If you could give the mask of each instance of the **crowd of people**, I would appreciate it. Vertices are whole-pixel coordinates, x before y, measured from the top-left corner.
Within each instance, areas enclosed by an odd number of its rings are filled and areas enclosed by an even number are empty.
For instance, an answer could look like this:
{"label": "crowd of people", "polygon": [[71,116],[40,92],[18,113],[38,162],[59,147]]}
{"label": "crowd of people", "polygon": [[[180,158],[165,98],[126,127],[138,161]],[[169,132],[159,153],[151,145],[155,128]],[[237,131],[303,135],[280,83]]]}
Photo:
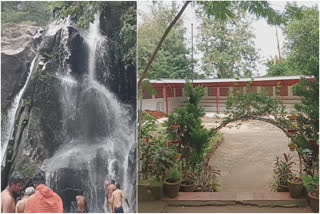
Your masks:
{"label": "crowd of people", "polygon": [[[14,194],[18,194],[23,190],[24,186],[24,179],[22,175],[17,172],[13,172],[10,176],[8,181],[8,185],[1,193],[1,213],[62,213],[64,212],[62,200],[59,195],[49,188],[45,183],[45,176],[43,172],[36,173],[32,179],[33,188],[32,186],[25,188],[24,193],[21,199],[16,202]],[[115,184],[115,180],[110,181],[105,181],[104,185],[106,196],[106,207],[110,212],[115,213],[124,213],[122,202],[124,199],[129,207],[129,204],[127,199],[123,192],[120,188],[120,184]],[[86,199],[83,195],[83,191],[81,189],[79,193],[75,198],[77,205],[77,210],[79,213],[83,213],[87,212],[87,206]]]}

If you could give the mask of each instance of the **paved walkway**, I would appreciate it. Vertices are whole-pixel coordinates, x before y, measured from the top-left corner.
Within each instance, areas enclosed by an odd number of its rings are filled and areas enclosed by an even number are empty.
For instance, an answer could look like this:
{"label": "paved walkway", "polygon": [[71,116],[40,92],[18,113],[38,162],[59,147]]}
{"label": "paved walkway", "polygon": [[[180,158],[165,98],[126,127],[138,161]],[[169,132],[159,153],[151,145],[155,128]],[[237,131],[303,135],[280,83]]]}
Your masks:
{"label": "paved walkway", "polygon": [[150,201],[146,202],[138,202],[138,212],[141,213],[312,213],[311,208],[308,207],[304,208],[294,208],[272,207],[260,207],[244,205],[220,206],[211,206],[189,207],[185,207],[181,206],[177,207],[173,207],[167,206],[166,202],[160,201]]}
{"label": "paved walkway", "polygon": [[264,207],[260,207],[241,205],[233,205],[231,206],[213,206],[191,207],[168,207],[162,212],[173,213],[310,213],[312,212],[310,208],[284,208],[278,207],[274,208]]}
{"label": "paved walkway", "polygon": [[[266,192],[271,191],[270,185],[273,183],[273,164],[276,156],[280,156],[283,157],[284,152],[297,156],[296,152],[290,152],[288,146],[289,140],[281,130],[271,124],[260,121],[246,121],[244,122],[231,123],[232,128],[225,127],[221,130],[224,134],[224,141],[216,151],[210,160],[210,164],[213,164],[221,170],[221,176],[219,179],[221,186],[220,191],[227,192]],[[210,123],[206,119],[205,125],[210,127]]]}

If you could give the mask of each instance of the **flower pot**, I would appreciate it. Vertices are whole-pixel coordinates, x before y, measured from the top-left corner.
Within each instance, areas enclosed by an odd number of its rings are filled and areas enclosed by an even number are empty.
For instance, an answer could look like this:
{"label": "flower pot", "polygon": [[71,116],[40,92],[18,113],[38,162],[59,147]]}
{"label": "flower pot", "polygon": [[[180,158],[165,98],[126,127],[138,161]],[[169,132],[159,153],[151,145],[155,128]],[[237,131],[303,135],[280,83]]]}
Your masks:
{"label": "flower pot", "polygon": [[290,179],[288,181],[288,185],[290,194],[292,198],[298,198],[302,196],[303,192],[303,180],[299,178],[295,177],[296,178]]}
{"label": "flower pot", "polygon": [[315,192],[309,192],[308,194],[310,201],[310,205],[312,209],[312,210],[314,213],[318,213],[319,211],[319,197],[317,193]]}
{"label": "flower pot", "polygon": [[177,153],[174,157],[175,160],[180,160],[181,158],[181,153]]}
{"label": "flower pot", "polygon": [[292,135],[295,135],[297,132],[297,130],[288,130],[288,133]]}
{"label": "flower pot", "polygon": [[295,115],[291,115],[287,116],[287,118],[294,121],[295,119],[296,121],[298,117]]}
{"label": "flower pot", "polygon": [[288,144],[288,146],[290,150],[291,151],[295,151],[296,147],[296,145],[294,144]]}
{"label": "flower pot", "polygon": [[183,192],[194,192],[194,191],[196,187],[197,186],[193,183],[189,184],[186,184],[182,182],[180,186],[180,190]]}
{"label": "flower pot", "polygon": [[289,190],[288,186],[279,184],[277,187],[277,192],[289,192]]}
{"label": "flower pot", "polygon": [[166,181],[164,183],[164,191],[167,196],[171,198],[173,198],[177,196],[179,192],[180,184],[180,179],[179,181],[175,183],[171,183]]}
{"label": "flower pot", "polygon": [[173,130],[178,130],[180,126],[178,125],[172,125],[169,127]]}

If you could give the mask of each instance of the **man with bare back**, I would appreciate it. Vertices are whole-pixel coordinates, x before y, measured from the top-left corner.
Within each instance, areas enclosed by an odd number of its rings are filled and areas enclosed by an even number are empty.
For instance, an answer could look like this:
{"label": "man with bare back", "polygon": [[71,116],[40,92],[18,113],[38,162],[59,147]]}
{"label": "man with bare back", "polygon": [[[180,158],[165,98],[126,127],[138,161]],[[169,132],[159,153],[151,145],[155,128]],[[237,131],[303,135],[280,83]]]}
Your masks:
{"label": "man with bare back", "polygon": [[5,190],[1,192],[1,213],[15,213],[16,203],[14,197],[14,193],[18,193],[22,190],[23,186],[23,178],[21,174],[17,172],[13,172],[10,176],[8,181],[8,185]]}
{"label": "man with bare back", "polygon": [[32,187],[28,187],[27,189],[26,187],[25,193],[22,199],[17,202],[16,207],[16,213],[24,213],[25,206],[29,197],[33,194],[35,193],[35,189]]}
{"label": "man with bare back", "polygon": [[106,200],[108,198],[107,194],[107,190],[108,186],[112,183],[108,180],[105,180],[104,183],[104,187]]}
{"label": "man with bare back", "polygon": [[111,200],[112,208],[112,212],[115,213],[124,213],[124,211],[122,205],[122,201],[124,198],[129,208],[129,204],[127,199],[122,190],[120,190],[120,184],[118,184],[116,185],[116,189],[117,190],[113,191]]}
{"label": "man with bare back", "polygon": [[108,207],[110,212],[112,211],[111,200],[113,191],[116,190],[115,181],[116,180],[111,180],[111,182],[107,187],[107,193]]}
{"label": "man with bare back", "polygon": [[83,195],[83,191],[81,190],[79,195],[76,196],[77,207],[78,209],[78,213],[85,213],[86,211],[86,200],[84,196]]}

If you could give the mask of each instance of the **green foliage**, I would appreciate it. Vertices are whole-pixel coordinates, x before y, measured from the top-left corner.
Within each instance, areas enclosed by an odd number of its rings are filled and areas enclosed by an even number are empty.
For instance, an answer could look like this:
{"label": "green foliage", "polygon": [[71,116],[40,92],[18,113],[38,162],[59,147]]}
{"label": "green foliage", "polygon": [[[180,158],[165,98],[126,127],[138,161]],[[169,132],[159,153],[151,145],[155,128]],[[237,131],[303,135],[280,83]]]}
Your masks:
{"label": "green foliage", "polygon": [[196,184],[198,187],[197,191],[206,192],[217,192],[220,186],[217,180],[217,176],[221,175],[220,174],[220,170],[216,168],[212,165],[210,165],[207,163],[198,163],[196,169],[194,173],[192,173],[192,177],[196,182]]}
{"label": "green foliage", "polygon": [[286,38],[285,47],[285,53],[286,57],[279,62],[278,64],[274,65],[269,62],[268,65],[268,76],[289,75],[312,75],[316,74],[316,78],[318,79],[319,61],[319,12],[317,7],[308,8],[304,7],[300,7],[300,8],[293,4],[288,4],[286,8],[287,8],[283,16],[284,22],[284,33]]}
{"label": "green foliage", "polygon": [[193,88],[191,83],[187,82],[185,88],[186,93],[188,97],[183,108],[177,110],[169,116],[168,123],[168,128],[172,125],[179,125],[178,133],[170,131],[173,136],[177,135],[180,136],[182,145],[181,151],[184,162],[183,167],[185,169],[191,169],[193,172],[196,164],[203,162],[205,149],[212,136],[214,135],[214,131],[205,129],[202,124],[201,117],[204,116],[204,112],[203,108],[199,104],[201,99],[204,94],[204,91],[202,87]]}
{"label": "green foliage", "polygon": [[139,130],[141,130],[141,137],[144,138],[151,137],[152,132],[156,130],[156,121],[154,117],[149,114],[145,112],[141,113],[143,114],[142,119],[143,117],[143,122],[141,123],[141,127],[139,127]]}
{"label": "green foliage", "polygon": [[217,132],[211,139],[208,144],[208,145],[205,149],[204,153],[204,157],[208,157],[206,156],[210,154],[213,152],[216,145],[223,140],[223,133],[221,132]]}
{"label": "green foliage", "polygon": [[319,176],[313,176],[315,177],[309,176],[303,176],[304,185],[309,193],[310,192],[316,191],[314,192],[319,192]]}
{"label": "green foliage", "polygon": [[52,60],[54,62],[58,62],[59,58],[59,54],[57,53],[50,53],[44,52],[43,55],[42,55],[45,61]]}
{"label": "green foliage", "polygon": [[258,18],[262,17],[267,19],[268,24],[280,24],[282,20],[281,14],[270,7],[269,2],[265,1],[200,1],[199,4],[202,5],[207,15],[215,18],[219,20],[223,20],[232,19],[236,16],[234,12],[234,8],[240,8],[245,11],[256,16]]}
{"label": "green foliage", "polygon": [[[255,50],[254,41],[253,41],[255,37],[250,26],[251,22],[250,19],[246,18],[244,11],[239,8],[235,8],[233,14],[233,19],[221,20],[211,16],[207,16],[204,12],[204,8],[197,11],[197,15],[202,21],[200,28],[200,39],[197,45],[198,48],[204,55],[202,59],[202,69],[208,77],[216,76],[219,78],[231,78],[237,76],[243,76],[248,77],[252,76],[252,72],[256,69],[256,62],[259,58],[257,51]],[[228,4],[231,2],[225,2],[222,4]]]}
{"label": "green foliage", "polygon": [[60,1],[56,1],[54,2],[50,2],[49,4],[53,11],[53,15],[56,17],[61,17],[65,18],[69,16],[70,14],[71,19],[74,20],[77,24],[77,26],[83,29],[87,29],[89,26],[89,24],[93,22],[95,18],[95,15],[100,11],[106,6],[108,2],[96,1],[64,1],[58,2]]}
{"label": "green foliage", "polygon": [[312,8],[306,8],[303,10],[301,18],[295,18],[284,28],[284,32],[287,38],[286,47],[289,52],[289,54],[292,58],[291,62],[295,64],[297,68],[302,74],[309,75],[313,74],[316,69],[317,73],[319,70],[319,11],[317,7]]}
{"label": "green foliage", "polygon": [[30,107],[32,103],[32,102],[30,98],[28,98],[24,100],[24,103],[25,105]]}
{"label": "green foliage", "polygon": [[319,84],[317,80],[312,80],[302,79],[299,85],[296,85],[294,88],[295,93],[302,98],[302,102],[299,104],[295,104],[295,108],[298,114],[298,121],[297,119],[299,130],[305,140],[306,141],[319,139]]}
{"label": "green foliage", "polygon": [[[282,105],[280,100],[275,99],[262,93],[248,93],[250,94],[245,93],[241,94],[236,92],[236,88],[233,88],[233,92],[228,96],[226,104],[226,110],[229,115],[229,118],[241,118],[253,116],[264,116],[271,115],[284,114],[284,109]],[[251,88],[247,85],[247,89]]]}
{"label": "green foliage", "polygon": [[49,3],[44,1],[5,1],[1,2],[1,24],[12,23],[18,24],[21,23],[32,23],[36,25],[47,25],[51,16],[51,11],[49,7]]}
{"label": "green foliage", "polygon": [[246,88],[246,93],[242,93],[238,92],[236,87],[233,88],[232,93],[228,96],[226,105],[226,109],[225,114],[227,114],[227,117],[219,127],[223,127],[229,123],[239,120],[249,120],[249,119],[262,121],[267,122],[281,129],[290,139],[295,140],[296,137],[290,134],[289,134],[288,130],[296,130],[298,125],[288,119],[286,116],[285,107],[282,103],[279,96],[275,99],[263,93],[247,93],[247,90],[251,87],[249,83]]}
{"label": "green foliage", "polygon": [[[187,58],[188,50],[184,42],[184,34],[186,30],[183,25],[183,20],[180,19],[173,28],[168,35],[156,57],[146,77],[150,79],[167,78],[186,78],[189,74],[191,61]],[[138,26],[138,72],[141,74],[152,54],[162,35],[165,31],[168,25],[174,18],[178,12],[177,7],[175,2],[172,2],[172,8],[167,8],[161,3],[154,4],[151,9],[152,12],[150,16],[145,15],[143,18],[143,23]]]}
{"label": "green foliage", "polygon": [[181,173],[178,168],[175,167],[171,169],[168,172],[167,181],[173,183],[178,182],[181,178]]}
{"label": "green foliage", "polygon": [[124,50],[123,62],[125,63],[125,67],[126,69],[130,66],[136,66],[136,36],[136,27],[137,29],[136,22],[136,11],[135,7],[130,7],[126,13],[121,17],[121,21],[123,22],[123,25],[120,31],[120,40]]}
{"label": "green foliage", "polygon": [[288,155],[284,153],[284,158],[280,158],[278,155],[276,158],[276,160],[274,164],[274,178],[277,183],[281,185],[287,186],[288,184],[288,179],[292,178],[293,177],[293,173],[292,168],[295,163],[293,160],[293,156]]}
{"label": "green foliage", "polygon": [[273,64],[273,60],[272,59],[267,63],[268,71],[267,75],[270,76],[280,76],[293,75],[297,75],[302,73],[298,70],[297,69],[293,63],[291,62],[292,60],[288,58],[284,59],[282,59],[279,63],[275,64]]}
{"label": "green foliage", "polygon": [[[315,78],[312,80],[303,78],[293,89],[296,95],[302,97],[302,103],[294,105],[298,118],[297,122],[298,130],[298,134],[294,140],[298,147],[297,150],[300,156],[303,159],[304,169],[307,174],[313,174],[314,169],[318,164],[318,151],[319,145],[317,139],[319,139],[319,12],[317,7],[308,8],[306,7],[299,7],[295,4],[287,4],[285,12],[283,16],[284,22],[284,33],[286,37],[286,42],[285,46],[286,54],[286,58],[282,59],[278,64],[273,65],[269,61],[269,66],[268,75],[274,76],[281,75],[311,75]],[[314,140],[314,144],[309,142]],[[310,156],[308,151],[312,151]]]}
{"label": "green foliage", "polygon": [[168,137],[166,133],[161,131],[161,127],[156,124],[156,120],[150,115],[147,113],[143,113],[143,120],[141,124],[141,139],[139,143],[139,150],[142,155],[142,175],[141,179],[147,179],[154,176],[155,180],[159,181],[164,179],[165,174],[167,170],[172,167],[175,163],[174,158],[176,154],[176,148],[172,147],[167,147],[166,142],[168,141]]}
{"label": "green foliage", "polygon": [[175,162],[174,162],[173,158],[176,154],[175,148],[171,147],[167,147],[163,144],[165,144],[165,142],[157,141],[154,146],[152,155],[153,163],[152,175],[155,175],[158,179],[156,180],[160,180],[164,176],[166,171],[173,166]]}

